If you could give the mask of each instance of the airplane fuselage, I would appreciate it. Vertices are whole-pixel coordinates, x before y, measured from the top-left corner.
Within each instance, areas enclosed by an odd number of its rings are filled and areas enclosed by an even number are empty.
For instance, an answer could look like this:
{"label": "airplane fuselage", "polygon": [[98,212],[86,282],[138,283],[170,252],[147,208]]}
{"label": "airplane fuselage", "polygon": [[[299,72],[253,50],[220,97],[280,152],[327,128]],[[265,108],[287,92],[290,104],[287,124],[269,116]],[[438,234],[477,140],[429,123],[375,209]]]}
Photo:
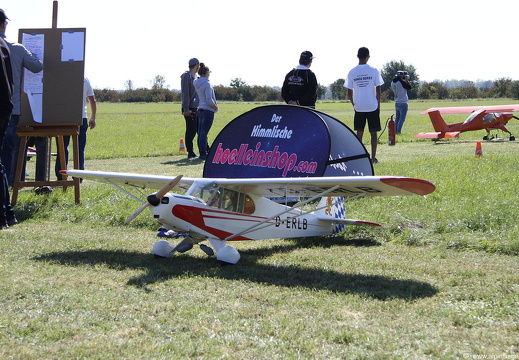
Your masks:
{"label": "airplane fuselage", "polygon": [[[252,230],[229,239],[229,241],[246,240],[256,240],[268,238],[290,238],[327,235],[332,233],[334,229],[334,224],[327,221],[320,221],[315,214],[293,209],[287,212],[287,207],[262,197],[252,197],[256,207],[256,211],[250,215],[209,206],[196,197],[169,193],[161,199],[161,204],[150,209],[156,219],[166,228],[182,232],[189,232],[191,237],[202,237],[223,240],[234,234],[238,234],[254,225],[258,226]],[[281,214],[273,217],[272,214]]]}

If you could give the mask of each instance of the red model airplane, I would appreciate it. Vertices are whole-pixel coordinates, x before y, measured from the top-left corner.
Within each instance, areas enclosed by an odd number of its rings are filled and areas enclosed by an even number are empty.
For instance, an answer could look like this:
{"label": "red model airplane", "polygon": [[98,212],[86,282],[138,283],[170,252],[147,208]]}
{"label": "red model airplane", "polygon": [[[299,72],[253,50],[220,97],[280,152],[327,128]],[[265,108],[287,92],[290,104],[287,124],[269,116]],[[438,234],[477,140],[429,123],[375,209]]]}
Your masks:
{"label": "red model airplane", "polygon": [[[483,140],[490,140],[493,138],[490,134],[490,130],[501,130],[509,134],[509,141],[515,140],[515,136],[510,133],[505,126],[511,118],[519,119],[519,118],[513,115],[513,111],[519,111],[519,105],[499,105],[497,106],[480,106],[458,107],[431,108],[420,113],[422,114],[428,114],[436,132],[423,132],[416,135],[415,138],[423,138],[436,139],[457,137],[462,132],[480,130],[486,130],[487,134],[483,138]],[[461,114],[468,113],[470,114],[464,122],[448,125],[443,119],[442,114]]]}

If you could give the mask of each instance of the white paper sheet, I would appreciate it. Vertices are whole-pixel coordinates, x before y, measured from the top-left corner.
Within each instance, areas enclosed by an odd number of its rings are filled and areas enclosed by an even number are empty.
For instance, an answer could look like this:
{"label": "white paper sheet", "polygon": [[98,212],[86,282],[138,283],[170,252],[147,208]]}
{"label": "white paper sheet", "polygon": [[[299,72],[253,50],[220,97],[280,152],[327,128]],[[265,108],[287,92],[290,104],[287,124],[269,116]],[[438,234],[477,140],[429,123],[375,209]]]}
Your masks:
{"label": "white paper sheet", "polygon": [[61,61],[68,62],[80,61],[84,61],[84,50],[85,32],[62,32],[62,38]]}

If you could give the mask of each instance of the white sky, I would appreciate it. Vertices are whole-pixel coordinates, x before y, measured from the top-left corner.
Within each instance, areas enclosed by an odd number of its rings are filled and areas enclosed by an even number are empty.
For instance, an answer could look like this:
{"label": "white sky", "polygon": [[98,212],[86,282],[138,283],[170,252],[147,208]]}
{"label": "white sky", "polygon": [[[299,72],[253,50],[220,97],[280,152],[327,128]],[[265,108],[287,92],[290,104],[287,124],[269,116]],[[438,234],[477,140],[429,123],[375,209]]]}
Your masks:
{"label": "white sky", "polygon": [[[86,74],[95,88],[123,89],[126,80],[132,80],[135,87],[149,87],[155,75],[163,75],[169,88],[180,89],[180,74],[186,70],[189,58],[196,57],[212,69],[211,84],[229,85],[231,79],[240,78],[250,85],[281,86],[286,73],[297,64],[301,52],[308,49],[316,56],[312,68],[320,84],[327,86],[339,78],[345,78],[349,70],[357,64],[356,54],[359,47],[367,46],[371,53],[370,64],[380,69],[387,61],[396,60],[414,66],[421,80],[493,80],[503,77],[519,80],[519,51],[515,21],[519,8],[519,2],[507,0],[479,1],[465,0],[437,0],[433,1],[405,0],[394,2],[385,0],[357,1],[331,0],[262,0],[258,1],[236,0],[145,0],[58,0],[58,28],[86,27]],[[11,0],[0,5],[10,19],[6,34],[8,40],[18,40],[18,29],[52,28],[53,0]]]}

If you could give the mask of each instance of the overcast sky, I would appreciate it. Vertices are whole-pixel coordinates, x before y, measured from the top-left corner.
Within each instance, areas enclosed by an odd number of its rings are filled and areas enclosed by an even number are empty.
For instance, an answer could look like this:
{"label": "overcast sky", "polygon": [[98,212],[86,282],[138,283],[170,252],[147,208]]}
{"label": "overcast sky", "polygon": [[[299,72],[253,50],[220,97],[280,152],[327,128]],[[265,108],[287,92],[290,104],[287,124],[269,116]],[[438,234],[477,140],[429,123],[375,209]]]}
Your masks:
{"label": "overcast sky", "polygon": [[[132,80],[135,87],[149,87],[155,75],[163,75],[169,88],[180,89],[180,74],[186,70],[189,58],[196,57],[212,69],[211,84],[229,85],[231,79],[240,78],[250,85],[281,86],[286,73],[298,64],[299,54],[307,49],[317,56],[311,67],[321,85],[328,85],[340,78],[345,78],[349,70],[357,64],[357,48],[367,46],[371,53],[370,64],[380,69],[387,61],[396,60],[414,66],[421,80],[493,80],[504,77],[519,80],[519,53],[515,23],[519,8],[519,2],[504,0],[484,1],[454,0],[419,1],[405,0],[394,2],[383,0],[359,1],[328,0],[312,1],[261,0],[257,2],[238,0],[200,0],[196,1],[156,0],[141,1],[133,0],[58,0],[58,28],[86,27],[86,46],[85,73],[95,88],[123,89],[126,80]],[[10,19],[6,33],[8,40],[18,40],[18,29],[52,28],[53,0],[15,0],[0,5]]]}

